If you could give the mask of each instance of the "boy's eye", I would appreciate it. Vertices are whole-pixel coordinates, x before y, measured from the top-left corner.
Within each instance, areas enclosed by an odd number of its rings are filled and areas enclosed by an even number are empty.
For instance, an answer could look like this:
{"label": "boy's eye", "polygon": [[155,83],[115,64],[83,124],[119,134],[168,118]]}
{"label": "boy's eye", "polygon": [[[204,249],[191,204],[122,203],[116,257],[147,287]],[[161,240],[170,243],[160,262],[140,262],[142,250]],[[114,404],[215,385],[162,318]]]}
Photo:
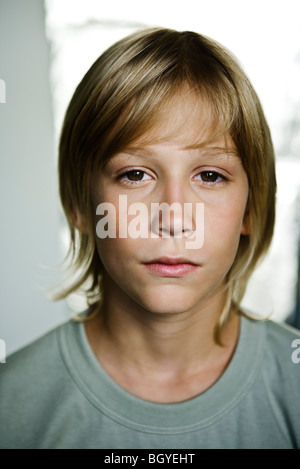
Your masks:
{"label": "boy's eye", "polygon": [[210,171],[205,171],[200,173],[201,177],[201,179],[205,182],[214,182],[218,179],[219,175],[217,173]]}
{"label": "boy's eye", "polygon": [[145,181],[146,180],[151,179],[151,175],[150,177],[148,174],[141,170],[129,170],[131,171],[127,171],[121,175],[120,174],[120,178],[126,181],[135,182]]}
{"label": "boy's eye", "polygon": [[203,171],[196,175],[195,178],[196,180],[200,180],[205,183],[210,183],[210,184],[218,182],[222,182],[222,181],[226,180],[225,176],[215,171],[210,171],[206,170],[208,171]]}

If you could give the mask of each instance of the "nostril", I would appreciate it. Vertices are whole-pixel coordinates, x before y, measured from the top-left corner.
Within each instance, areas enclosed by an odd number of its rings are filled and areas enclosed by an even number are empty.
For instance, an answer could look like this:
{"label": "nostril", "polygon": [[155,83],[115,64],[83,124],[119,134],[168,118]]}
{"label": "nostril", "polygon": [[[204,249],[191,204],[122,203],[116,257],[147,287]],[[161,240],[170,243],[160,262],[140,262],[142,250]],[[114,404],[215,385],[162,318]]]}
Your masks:
{"label": "nostril", "polygon": [[169,238],[171,235],[171,229],[169,228],[164,227],[160,227],[159,229],[159,233],[161,237],[165,238]]}
{"label": "nostril", "polygon": [[195,230],[195,223],[193,217],[193,204],[191,203],[180,204],[175,202],[171,205],[165,203],[151,203],[151,231],[158,237],[171,237],[180,238],[194,235]]}

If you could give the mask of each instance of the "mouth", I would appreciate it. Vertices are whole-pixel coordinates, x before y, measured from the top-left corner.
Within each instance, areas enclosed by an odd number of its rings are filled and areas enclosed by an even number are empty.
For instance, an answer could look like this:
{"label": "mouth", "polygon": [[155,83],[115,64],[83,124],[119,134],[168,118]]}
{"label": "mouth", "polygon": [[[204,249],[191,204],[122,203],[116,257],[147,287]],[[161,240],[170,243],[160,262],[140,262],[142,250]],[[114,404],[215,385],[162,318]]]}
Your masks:
{"label": "mouth", "polygon": [[152,273],[159,276],[166,277],[181,277],[186,275],[196,270],[200,266],[191,261],[183,258],[175,258],[163,257],[161,258],[155,259],[149,262],[144,263],[145,267]]}

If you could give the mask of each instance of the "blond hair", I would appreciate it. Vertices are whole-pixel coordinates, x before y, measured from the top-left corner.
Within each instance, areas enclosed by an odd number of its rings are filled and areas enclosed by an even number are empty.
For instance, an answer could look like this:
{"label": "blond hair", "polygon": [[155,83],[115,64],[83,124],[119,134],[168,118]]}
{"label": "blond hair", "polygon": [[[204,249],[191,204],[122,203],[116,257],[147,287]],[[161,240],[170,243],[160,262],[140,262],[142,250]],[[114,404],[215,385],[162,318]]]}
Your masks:
{"label": "blond hair", "polygon": [[[91,179],[94,170],[105,163],[109,158],[143,135],[147,129],[154,127],[158,113],[187,85],[199,98],[208,102],[214,115],[217,131],[231,134],[249,181],[249,198],[247,207],[250,231],[248,236],[241,236],[237,255],[227,277],[227,301],[219,322],[220,330],[233,305],[240,305],[248,280],[258,261],[267,250],[272,238],[275,216],[275,200],[276,188],[274,151],[268,126],[260,102],[249,80],[233,55],[215,41],[194,32],[180,32],[168,29],[154,28],[136,32],[113,45],[98,58],[79,84],[67,109],[61,134],[59,150],[59,177],[61,201],[69,223],[71,239],[69,254],[72,282],[55,297],[62,298],[82,288],[90,305],[98,304],[101,297],[102,266],[95,247],[95,231],[92,224]],[[74,209],[80,210],[85,216],[89,227],[88,234],[79,232],[73,225]]]}

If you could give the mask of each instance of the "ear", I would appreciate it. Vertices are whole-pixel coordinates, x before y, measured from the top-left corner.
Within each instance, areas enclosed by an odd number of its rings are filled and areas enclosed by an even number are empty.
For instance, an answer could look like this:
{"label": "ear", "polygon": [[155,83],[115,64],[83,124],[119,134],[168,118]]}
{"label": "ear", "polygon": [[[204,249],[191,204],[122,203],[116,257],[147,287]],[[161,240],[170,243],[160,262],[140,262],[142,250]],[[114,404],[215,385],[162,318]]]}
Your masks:
{"label": "ear", "polygon": [[246,214],[244,216],[243,222],[241,228],[241,235],[249,235],[250,233],[250,225],[249,214],[247,211]]}
{"label": "ear", "polygon": [[73,225],[76,228],[83,234],[88,234],[87,224],[85,215],[77,208],[75,208],[70,215],[70,218]]}

